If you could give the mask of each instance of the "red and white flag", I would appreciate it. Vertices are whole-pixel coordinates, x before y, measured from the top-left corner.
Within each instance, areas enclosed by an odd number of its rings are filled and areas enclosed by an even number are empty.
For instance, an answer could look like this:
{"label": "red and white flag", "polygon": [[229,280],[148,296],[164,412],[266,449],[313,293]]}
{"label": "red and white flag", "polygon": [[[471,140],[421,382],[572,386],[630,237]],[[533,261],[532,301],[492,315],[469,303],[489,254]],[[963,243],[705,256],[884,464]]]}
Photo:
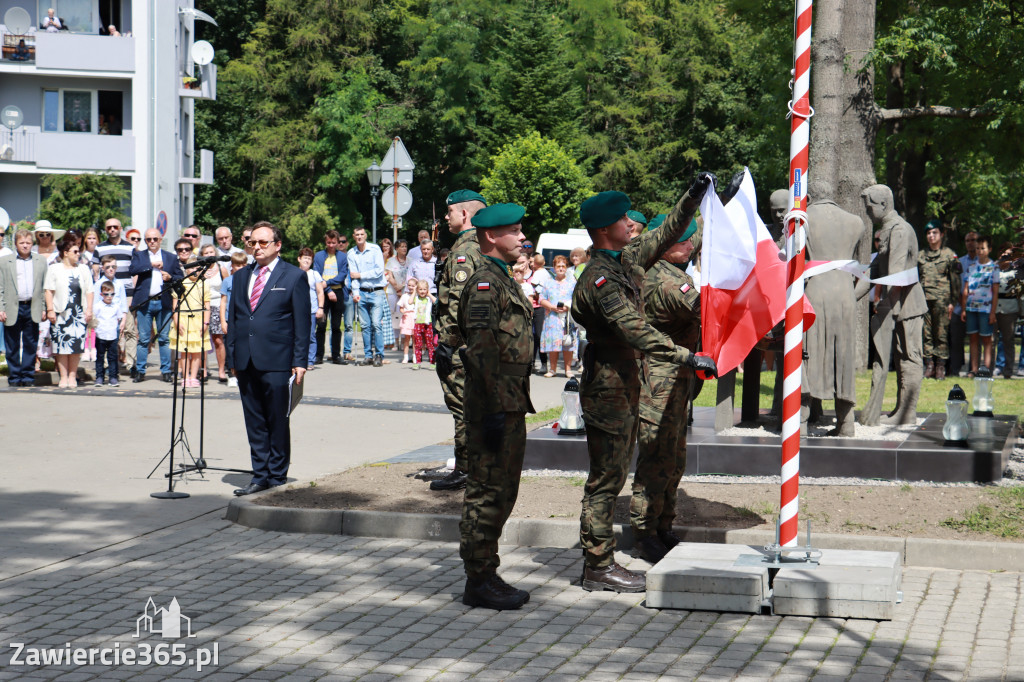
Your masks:
{"label": "red and white flag", "polygon": [[[755,188],[747,169],[739,191],[725,207],[711,187],[700,204],[704,222],[701,261],[701,294],[702,354],[710,356],[716,363],[719,375],[727,373],[740,365],[758,341],[784,318],[786,306],[786,264],[763,222],[757,215]],[[814,312],[804,298],[804,330],[808,329],[813,322]]]}

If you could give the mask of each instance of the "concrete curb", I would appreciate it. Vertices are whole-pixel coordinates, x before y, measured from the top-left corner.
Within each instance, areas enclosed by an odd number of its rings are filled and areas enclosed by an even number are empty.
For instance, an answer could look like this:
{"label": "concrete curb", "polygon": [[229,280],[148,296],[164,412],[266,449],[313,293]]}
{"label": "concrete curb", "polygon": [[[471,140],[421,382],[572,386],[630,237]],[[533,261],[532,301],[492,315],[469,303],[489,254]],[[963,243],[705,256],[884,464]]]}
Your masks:
{"label": "concrete curb", "polygon": [[[331,534],[453,542],[459,542],[459,516],[352,510],[326,510],[261,506],[250,499],[231,499],[225,515],[226,520],[255,529],[280,532]],[[961,570],[1018,571],[1024,566],[1024,544],[915,538],[903,538],[817,534],[812,537],[815,548],[898,552],[904,565]],[[506,523],[500,542],[507,545],[567,548],[579,547],[579,523],[573,520],[512,519]],[[753,545],[762,546],[774,542],[774,532],[747,529],[735,530],[695,527],[675,527],[675,533],[686,542]],[[618,525],[616,532],[617,547],[621,550],[631,549],[634,543],[629,526]]]}

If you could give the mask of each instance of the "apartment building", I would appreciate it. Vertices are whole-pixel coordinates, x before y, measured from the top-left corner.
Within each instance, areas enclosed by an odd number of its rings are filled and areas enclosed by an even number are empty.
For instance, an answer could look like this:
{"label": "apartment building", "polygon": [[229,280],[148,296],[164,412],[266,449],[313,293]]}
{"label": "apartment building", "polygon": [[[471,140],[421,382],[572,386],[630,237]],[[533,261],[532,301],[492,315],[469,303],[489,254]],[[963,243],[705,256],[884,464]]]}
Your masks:
{"label": "apartment building", "polygon": [[[194,9],[194,0],[0,0],[0,33],[4,42],[0,67],[0,204],[14,221],[35,218],[43,195],[42,179],[45,174],[111,173],[121,178],[130,191],[130,205],[124,208],[134,227],[159,227],[170,240],[193,221],[194,186],[212,182],[213,152],[194,150],[194,112],[197,100],[216,99],[216,66],[207,61],[213,56],[204,44],[193,50],[197,23],[210,18]],[[59,27],[48,17],[51,9]]]}

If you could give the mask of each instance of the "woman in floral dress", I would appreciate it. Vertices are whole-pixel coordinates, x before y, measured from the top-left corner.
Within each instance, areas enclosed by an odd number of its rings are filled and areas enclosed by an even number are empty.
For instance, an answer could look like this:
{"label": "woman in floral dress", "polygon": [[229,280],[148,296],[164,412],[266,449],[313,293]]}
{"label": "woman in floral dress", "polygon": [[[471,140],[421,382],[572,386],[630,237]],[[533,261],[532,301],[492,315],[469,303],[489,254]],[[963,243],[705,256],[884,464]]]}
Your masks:
{"label": "woman in floral dress", "polygon": [[47,319],[50,323],[50,339],[59,375],[58,388],[77,388],[77,369],[84,349],[87,325],[92,316],[93,285],[91,268],[79,262],[82,239],[72,230],[62,238],[59,244],[60,260],[49,267],[44,283]]}

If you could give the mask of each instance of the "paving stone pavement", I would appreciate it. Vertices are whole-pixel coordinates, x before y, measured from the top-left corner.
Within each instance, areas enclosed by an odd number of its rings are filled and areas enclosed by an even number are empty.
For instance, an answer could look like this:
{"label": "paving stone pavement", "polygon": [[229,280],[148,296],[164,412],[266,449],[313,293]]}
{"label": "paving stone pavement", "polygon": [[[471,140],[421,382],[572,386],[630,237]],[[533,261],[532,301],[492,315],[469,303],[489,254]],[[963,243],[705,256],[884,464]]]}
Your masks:
{"label": "paving stone pavement", "polygon": [[[1024,574],[907,568],[903,577],[904,601],[891,622],[650,610],[643,607],[643,594],[586,593],[579,588],[580,550],[503,547],[501,573],[509,582],[531,591],[531,600],[522,610],[502,613],[465,607],[460,598],[464,579],[456,548],[452,543],[266,532],[229,524],[214,514],[0,582],[0,679],[42,679],[367,680],[656,680],[772,679],[777,680],[1024,680]],[[89,665],[12,665],[13,643],[23,643],[22,661],[31,649],[117,648],[119,652],[181,643],[185,661],[217,648],[217,662],[197,671],[195,665],[105,665],[97,658]],[[177,599],[195,638],[163,639],[154,633],[133,638],[148,597],[160,608]],[[620,555],[622,561],[641,569],[646,565]]]}

